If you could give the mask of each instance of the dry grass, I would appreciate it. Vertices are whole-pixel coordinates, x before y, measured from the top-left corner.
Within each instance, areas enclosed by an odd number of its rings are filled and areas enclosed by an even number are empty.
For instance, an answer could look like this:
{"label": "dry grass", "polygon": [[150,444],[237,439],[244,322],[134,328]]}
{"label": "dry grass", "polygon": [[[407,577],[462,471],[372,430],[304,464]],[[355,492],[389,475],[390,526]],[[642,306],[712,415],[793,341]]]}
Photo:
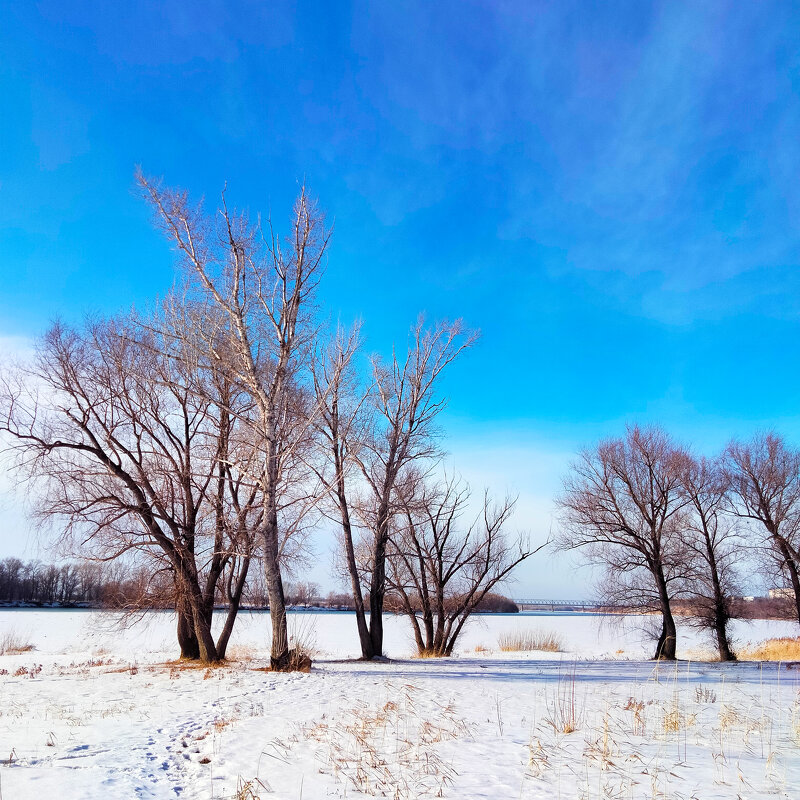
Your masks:
{"label": "dry grass", "polygon": [[247,782],[240,776],[238,780],[236,791],[234,796],[234,800],[260,800],[260,794],[256,791],[261,789],[268,793],[272,792],[272,788],[257,777]]}
{"label": "dry grass", "polygon": [[236,645],[228,647],[225,661],[232,662],[252,662],[264,657],[263,652],[254,647],[243,645]]}
{"label": "dry grass", "polygon": [[177,658],[179,659],[170,660],[163,662],[157,662],[149,666],[149,671],[160,671],[161,669],[176,670],[183,672],[216,670],[223,671],[237,669],[237,664],[226,659],[211,662],[207,662],[197,659],[189,659]]}
{"label": "dry grass", "polygon": [[770,639],[755,645],[749,644],[738,653],[739,659],[749,661],[800,661],[800,638],[783,637],[783,638]]}
{"label": "dry grass", "polygon": [[16,654],[34,651],[36,647],[23,636],[13,629],[9,629],[0,635],[0,655]]}
{"label": "dry grass", "polygon": [[556,733],[563,734],[569,734],[575,732],[582,726],[584,713],[583,708],[577,701],[576,692],[576,682],[575,667],[569,674],[560,673],[555,693],[552,699],[548,698],[546,702],[548,712],[545,717],[545,722],[551,726]]}
{"label": "dry grass", "polygon": [[498,646],[502,652],[525,652],[530,651],[563,652],[565,648],[563,638],[555,631],[524,631],[519,630],[504,634],[498,636]]}
{"label": "dry grass", "polygon": [[661,709],[662,714],[661,719],[662,730],[664,734],[676,733],[683,732],[686,728],[695,724],[696,719],[696,715],[686,713],[682,708],[677,698],[675,698],[672,703]]}
{"label": "dry grass", "polygon": [[415,658],[422,659],[426,659],[439,658],[443,657],[441,653],[437,653],[436,651],[432,650],[425,649],[421,651],[417,651]]}
{"label": "dry grass", "polygon": [[[389,797],[395,800],[417,800],[444,796],[445,789],[452,786],[456,773],[452,765],[440,757],[435,746],[439,743],[452,741],[468,734],[468,725],[456,715],[452,704],[437,705],[435,713],[418,708],[420,690],[406,683],[397,695],[378,705],[361,704],[336,719],[322,721],[303,727],[302,734],[305,739],[318,743],[317,759],[322,773],[330,774],[347,788],[366,795]],[[290,745],[276,741],[272,745],[277,758],[288,763]]]}

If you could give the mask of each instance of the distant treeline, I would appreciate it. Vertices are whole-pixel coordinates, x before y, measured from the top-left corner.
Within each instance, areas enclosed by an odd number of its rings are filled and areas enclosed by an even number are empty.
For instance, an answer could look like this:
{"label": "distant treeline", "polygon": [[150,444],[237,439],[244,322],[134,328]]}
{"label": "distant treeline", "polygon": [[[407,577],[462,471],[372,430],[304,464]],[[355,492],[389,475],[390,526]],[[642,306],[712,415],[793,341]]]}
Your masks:
{"label": "distant treeline", "polygon": [[121,564],[85,563],[46,564],[35,560],[24,562],[17,558],[7,558],[0,561],[0,604],[62,605],[66,606],[85,605],[96,607],[119,607],[129,604],[142,597],[148,580],[141,570],[125,569]]}
{"label": "distant treeline", "polygon": [[[98,608],[170,608],[174,606],[170,582],[166,576],[153,575],[140,567],[135,568],[118,563],[101,563],[87,562],[56,565],[33,560],[25,562],[17,558],[0,559],[0,605],[75,606]],[[312,583],[289,583],[286,590],[287,603],[291,606],[316,607],[343,610],[353,610],[352,597],[347,593],[332,592],[322,597],[319,587]],[[476,609],[480,612],[514,613],[520,610],[511,599],[489,592]],[[268,602],[265,588],[257,573],[244,596],[244,606],[252,608],[268,608]],[[217,604],[224,605],[224,598],[220,596]],[[399,611],[392,607],[386,610]]]}
{"label": "distant treeline", "polygon": [[[731,618],[748,620],[759,619],[793,619],[795,615],[793,601],[789,598],[756,597],[752,599],[736,598],[731,598]],[[695,617],[701,613],[702,609],[690,602],[682,601],[676,601],[675,606],[676,613],[682,616],[690,616]]]}

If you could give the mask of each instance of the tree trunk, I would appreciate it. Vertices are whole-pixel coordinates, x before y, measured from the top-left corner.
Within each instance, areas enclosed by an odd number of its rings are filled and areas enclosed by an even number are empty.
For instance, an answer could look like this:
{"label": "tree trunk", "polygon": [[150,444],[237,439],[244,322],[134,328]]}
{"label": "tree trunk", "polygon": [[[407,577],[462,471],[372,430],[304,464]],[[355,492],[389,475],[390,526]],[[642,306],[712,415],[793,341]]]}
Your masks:
{"label": "tree trunk", "polygon": [[205,663],[213,663],[219,660],[210,627],[205,617],[202,601],[202,597],[198,593],[197,602],[193,603],[192,612],[195,630],[199,648],[199,656],[201,661]]}
{"label": "tree trunk", "polygon": [[379,507],[376,522],[374,551],[373,556],[373,565],[370,588],[370,635],[372,650],[372,657],[383,655],[383,621],[382,617],[384,603],[386,580],[386,553],[388,538],[389,516],[390,512],[388,494],[388,477],[384,489],[384,497]]}
{"label": "tree trunk", "polygon": [[285,670],[289,668],[288,625],[287,625],[285,597],[280,570],[277,522],[277,515],[274,508],[266,510],[267,522],[264,528],[264,565],[268,594],[272,632],[271,653],[271,669],[276,670]]}
{"label": "tree trunk", "polygon": [[383,653],[383,627],[382,620],[384,593],[384,589],[378,586],[371,589],[370,596],[370,620],[369,627],[371,654],[371,658],[382,655]]}
{"label": "tree trunk", "polygon": [[195,634],[193,621],[190,606],[183,594],[179,592],[176,602],[176,611],[178,619],[177,626],[177,637],[181,652],[180,657],[183,660],[198,660],[200,656],[199,644]]}
{"label": "tree trunk", "polygon": [[727,635],[727,625],[730,618],[727,606],[727,602],[722,589],[716,557],[710,536],[704,530],[708,558],[711,574],[714,597],[714,629],[717,641],[720,661],[735,661],[736,657],[731,650]]}
{"label": "tree trunk", "polygon": [[[211,664],[218,661],[217,653],[214,641],[211,634],[210,623],[206,615],[204,598],[198,582],[198,577],[193,564],[177,559],[174,566],[176,589],[180,605],[178,635],[181,642],[181,637],[186,635],[182,629],[185,623],[181,620],[188,621],[191,626],[194,639],[197,645],[197,655],[189,656]],[[192,641],[189,636],[187,642]]]}
{"label": "tree trunk", "polygon": [[777,542],[790,578],[795,598],[795,608],[798,621],[800,623],[800,578],[797,567],[787,546],[782,537],[774,533],[773,535]]}
{"label": "tree trunk", "polygon": [[727,635],[727,616],[723,616],[718,614],[716,619],[715,632],[717,640],[720,661],[737,661],[736,657],[730,647]]}
{"label": "tree trunk", "polygon": [[411,622],[416,645],[418,651],[418,655],[423,656],[428,652],[428,648],[422,637],[421,630],[413,608],[407,603],[406,610],[406,614],[408,615]]}
{"label": "tree trunk", "polygon": [[228,597],[229,607],[222,630],[218,638],[216,646],[218,657],[223,661],[226,657],[227,647],[239,609],[249,567],[250,563],[250,558],[246,556],[243,561],[237,581],[235,589],[228,593]]}
{"label": "tree trunk", "polygon": [[341,517],[345,548],[347,564],[351,582],[351,590],[354,603],[357,627],[363,660],[371,660],[375,654],[372,647],[372,642],[367,622],[359,572],[355,554],[349,510],[344,480],[343,466],[338,449],[338,433],[335,427],[333,433],[334,464],[337,472],[336,490]]}
{"label": "tree trunk", "polygon": [[671,609],[670,601],[665,580],[660,570],[655,576],[657,582],[662,616],[662,631],[658,641],[654,658],[658,660],[676,660],[676,628]]}

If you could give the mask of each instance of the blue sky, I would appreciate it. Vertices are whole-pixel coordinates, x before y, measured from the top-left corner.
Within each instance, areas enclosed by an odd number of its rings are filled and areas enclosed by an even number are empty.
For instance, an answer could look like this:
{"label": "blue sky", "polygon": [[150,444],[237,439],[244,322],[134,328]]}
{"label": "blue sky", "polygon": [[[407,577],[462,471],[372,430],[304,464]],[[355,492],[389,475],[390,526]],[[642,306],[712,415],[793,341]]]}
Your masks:
{"label": "blue sky", "polygon": [[705,451],[767,424],[799,439],[798,248],[800,237],[800,131],[798,13],[791,3],[501,2],[375,3],[15,3],[0,1],[0,337],[17,343],[38,334],[55,316],[77,321],[86,312],[111,312],[150,300],[173,281],[172,256],[132,187],[135,164],[213,202],[225,180],[240,205],[286,219],[299,181],[305,178],[336,228],[322,296],[333,317],[363,317],[369,346],[381,350],[402,339],[417,313],[463,318],[482,332],[481,343],[454,368],[445,385],[451,399],[446,421],[454,463],[469,477],[521,492],[524,522],[541,532],[548,526],[548,503],[574,447],[620,429],[626,420],[658,420]]}

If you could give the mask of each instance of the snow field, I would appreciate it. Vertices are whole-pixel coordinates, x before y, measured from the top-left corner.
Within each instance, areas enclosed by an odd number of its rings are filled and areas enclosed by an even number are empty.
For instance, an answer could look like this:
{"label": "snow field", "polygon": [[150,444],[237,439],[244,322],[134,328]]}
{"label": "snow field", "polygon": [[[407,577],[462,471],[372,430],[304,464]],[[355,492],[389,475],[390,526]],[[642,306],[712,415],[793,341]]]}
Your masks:
{"label": "snow field", "polygon": [[[354,620],[347,614],[296,615],[291,624],[299,638],[314,638],[321,653],[310,674],[273,674],[257,670],[266,663],[267,618],[261,614],[244,615],[234,641],[233,663],[212,670],[167,663],[175,654],[171,615],[149,614],[140,626],[113,628],[114,615],[101,612],[1,611],[0,632],[12,629],[35,645],[36,651],[0,656],[0,760],[0,791],[4,800],[124,798],[271,798],[293,800],[333,797],[572,798],[664,798],[708,800],[800,797],[800,671],[783,665],[683,662],[667,665],[640,660],[652,645],[642,641],[638,625],[612,626],[592,617],[543,616],[483,617],[469,629],[460,655],[451,659],[413,660],[405,620],[387,618],[387,649],[398,661],[370,664],[342,660],[356,649]],[[496,642],[499,633],[519,629],[558,630],[570,650],[564,653],[499,653]],[[761,622],[735,630],[740,642],[796,633],[792,624]],[[699,637],[684,631],[687,651],[704,647]]]}

